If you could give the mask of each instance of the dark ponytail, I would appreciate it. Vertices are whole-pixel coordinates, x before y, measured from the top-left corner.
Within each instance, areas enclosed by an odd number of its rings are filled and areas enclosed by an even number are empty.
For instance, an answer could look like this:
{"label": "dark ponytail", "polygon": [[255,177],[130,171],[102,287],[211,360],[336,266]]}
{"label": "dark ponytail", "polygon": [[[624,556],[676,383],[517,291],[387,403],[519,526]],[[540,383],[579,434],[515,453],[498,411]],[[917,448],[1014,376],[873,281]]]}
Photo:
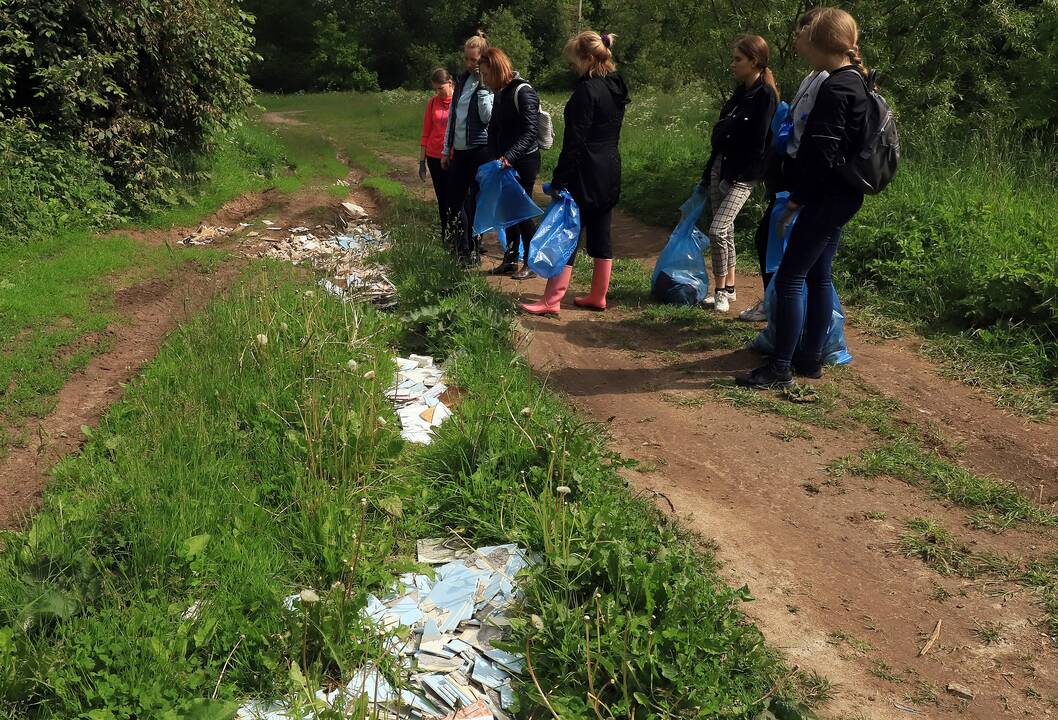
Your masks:
{"label": "dark ponytail", "polygon": [[738,51],[754,64],[761,71],[761,75],[765,83],[771,87],[775,94],[777,101],[780,97],[780,92],[775,80],[774,75],[769,66],[770,60],[770,49],[765,39],[758,35],[743,35],[736,39],[734,47]]}

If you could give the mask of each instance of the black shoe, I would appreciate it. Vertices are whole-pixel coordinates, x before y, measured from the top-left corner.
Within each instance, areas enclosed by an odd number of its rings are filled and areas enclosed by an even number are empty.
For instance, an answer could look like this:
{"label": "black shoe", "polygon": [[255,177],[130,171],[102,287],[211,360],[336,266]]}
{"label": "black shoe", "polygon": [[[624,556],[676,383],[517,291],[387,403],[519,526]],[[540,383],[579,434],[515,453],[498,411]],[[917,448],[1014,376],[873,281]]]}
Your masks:
{"label": "black shoe", "polygon": [[792,368],[794,374],[800,377],[811,379],[821,379],[823,376],[823,367],[821,363],[809,361],[799,361],[795,359]]}
{"label": "black shoe", "polygon": [[518,267],[516,263],[512,262],[504,262],[494,267],[490,272],[491,275],[509,275],[515,272]]}
{"label": "black shoe", "polygon": [[476,251],[471,251],[470,253],[459,255],[459,264],[467,268],[476,267],[481,264],[481,259],[479,255]]}
{"label": "black shoe", "polygon": [[736,376],[736,384],[742,387],[758,389],[780,389],[794,386],[791,370],[778,371],[771,364],[754,369],[750,372]]}

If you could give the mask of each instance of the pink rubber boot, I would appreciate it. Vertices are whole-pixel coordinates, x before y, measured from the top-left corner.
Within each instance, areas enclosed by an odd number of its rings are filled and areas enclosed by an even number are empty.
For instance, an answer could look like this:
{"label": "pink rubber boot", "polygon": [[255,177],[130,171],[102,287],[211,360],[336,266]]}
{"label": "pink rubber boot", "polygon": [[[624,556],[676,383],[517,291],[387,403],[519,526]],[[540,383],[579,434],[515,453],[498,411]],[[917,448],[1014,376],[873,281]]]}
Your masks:
{"label": "pink rubber boot", "polygon": [[572,272],[572,266],[566,266],[560,274],[548,280],[541,300],[535,303],[519,304],[520,309],[527,313],[535,315],[558,315],[560,311],[560,303],[568,288]]}
{"label": "pink rubber boot", "polygon": [[590,293],[586,296],[575,296],[574,301],[575,305],[586,308],[601,311],[606,309],[606,295],[610,284],[612,265],[612,259],[595,259]]}

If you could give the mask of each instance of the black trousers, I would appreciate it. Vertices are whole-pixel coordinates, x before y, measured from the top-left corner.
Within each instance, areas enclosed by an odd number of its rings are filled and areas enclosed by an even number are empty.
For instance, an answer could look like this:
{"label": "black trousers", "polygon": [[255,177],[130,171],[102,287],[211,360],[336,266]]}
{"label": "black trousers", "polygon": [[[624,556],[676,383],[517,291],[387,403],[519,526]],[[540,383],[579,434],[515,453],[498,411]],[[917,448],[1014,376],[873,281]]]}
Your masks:
{"label": "black trousers", "polygon": [[[589,256],[596,259],[613,259],[613,251],[611,238],[612,208],[604,211],[581,209],[582,236],[584,247]],[[566,264],[570,266],[574,265],[577,252],[575,250]]]}
{"label": "black trousers", "polygon": [[[445,237],[450,238],[459,254],[466,255],[474,251],[473,226],[478,190],[475,177],[480,166],[488,162],[491,158],[486,146],[478,146],[465,150],[453,151],[448,171],[446,214],[442,218],[442,223],[446,229]],[[460,219],[460,212],[465,212],[466,224],[461,226]]]}
{"label": "black trousers", "polygon": [[[520,257],[523,263],[528,261],[530,242],[536,230],[537,224],[532,220],[526,220],[517,225],[508,227],[505,231],[506,235],[507,250],[504,257],[504,262],[514,262]],[[512,163],[512,167],[517,171],[519,178],[519,183],[529,196],[532,197],[536,180],[541,166],[541,157],[538,150]]]}
{"label": "black trousers", "polygon": [[443,169],[440,158],[427,157],[426,160],[438,205],[441,232],[443,237],[445,230],[445,221],[447,214],[448,170]]}

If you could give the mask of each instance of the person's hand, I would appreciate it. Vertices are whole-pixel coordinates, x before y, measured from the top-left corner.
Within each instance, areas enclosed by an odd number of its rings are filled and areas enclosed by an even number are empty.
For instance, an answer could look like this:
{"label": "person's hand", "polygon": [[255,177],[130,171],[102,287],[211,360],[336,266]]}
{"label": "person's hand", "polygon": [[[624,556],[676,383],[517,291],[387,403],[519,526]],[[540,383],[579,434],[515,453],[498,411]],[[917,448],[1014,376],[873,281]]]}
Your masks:
{"label": "person's hand", "polygon": [[552,182],[547,188],[547,193],[552,199],[557,201],[561,199],[561,195],[563,188]]}
{"label": "person's hand", "polygon": [[448,170],[450,165],[450,155],[443,155],[441,159],[441,166],[443,170]]}
{"label": "person's hand", "polygon": [[504,169],[512,167],[510,163],[506,156],[501,156],[498,160]]}
{"label": "person's hand", "polygon": [[427,178],[427,166],[425,160],[420,160],[419,164],[418,173],[419,177],[422,182],[425,182]]}
{"label": "person's hand", "polygon": [[800,206],[790,203],[789,202],[779,217],[776,228],[778,238],[785,238]]}
{"label": "person's hand", "polygon": [[732,184],[726,180],[721,180],[718,186],[719,193],[724,196],[728,194],[732,188]]}
{"label": "person's hand", "polygon": [[700,182],[695,184],[692,192],[693,194],[706,195],[708,192],[708,186],[702,182]]}

